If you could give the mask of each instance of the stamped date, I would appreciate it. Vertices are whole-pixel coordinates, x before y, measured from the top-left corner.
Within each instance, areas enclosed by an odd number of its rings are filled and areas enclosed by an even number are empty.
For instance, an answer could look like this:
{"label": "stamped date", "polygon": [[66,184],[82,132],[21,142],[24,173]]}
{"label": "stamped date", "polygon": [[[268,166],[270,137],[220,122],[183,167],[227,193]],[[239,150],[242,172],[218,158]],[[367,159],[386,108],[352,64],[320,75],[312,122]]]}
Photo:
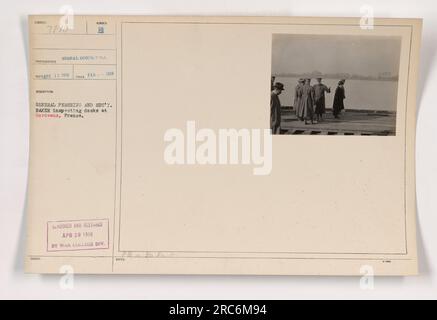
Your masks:
{"label": "stamped date", "polygon": [[65,251],[75,251],[88,250],[109,249],[109,221],[106,219],[98,219],[94,220],[82,220],[60,221],[49,221],[47,224],[47,252]]}

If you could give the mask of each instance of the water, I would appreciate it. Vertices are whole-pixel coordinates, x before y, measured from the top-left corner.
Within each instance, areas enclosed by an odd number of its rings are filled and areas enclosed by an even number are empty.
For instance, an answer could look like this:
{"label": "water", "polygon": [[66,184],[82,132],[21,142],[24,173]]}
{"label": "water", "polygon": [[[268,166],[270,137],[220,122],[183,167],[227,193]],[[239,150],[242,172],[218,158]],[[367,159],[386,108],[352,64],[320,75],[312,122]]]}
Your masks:
{"label": "water", "polygon": [[[346,98],[344,102],[346,110],[347,109],[380,110],[389,111],[396,111],[397,99],[397,93],[398,81],[360,80],[346,80],[345,89]],[[298,78],[286,77],[277,76],[275,81],[284,83],[285,88],[280,97],[282,106],[289,106],[293,105],[294,99],[294,89],[297,84]],[[332,105],[335,92],[339,79],[323,79],[322,83],[331,88],[331,93],[325,95],[326,103],[326,108],[332,108]],[[313,85],[317,83],[315,79],[313,79],[310,84]]]}

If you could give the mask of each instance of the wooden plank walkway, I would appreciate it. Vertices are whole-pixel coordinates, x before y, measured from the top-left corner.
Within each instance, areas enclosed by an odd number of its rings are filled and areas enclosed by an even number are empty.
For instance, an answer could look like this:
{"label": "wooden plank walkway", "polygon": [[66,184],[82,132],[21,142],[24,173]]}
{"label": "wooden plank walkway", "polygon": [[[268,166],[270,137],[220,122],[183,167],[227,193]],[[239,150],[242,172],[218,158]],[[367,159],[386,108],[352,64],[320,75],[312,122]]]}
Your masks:
{"label": "wooden plank walkway", "polygon": [[304,121],[298,120],[293,111],[286,109],[282,111],[281,134],[308,135],[378,135],[382,136],[395,135],[396,119],[396,115],[394,112],[374,111],[352,110],[348,110],[340,115],[340,119],[335,119],[329,110],[324,116],[324,120],[318,123],[305,125]]}

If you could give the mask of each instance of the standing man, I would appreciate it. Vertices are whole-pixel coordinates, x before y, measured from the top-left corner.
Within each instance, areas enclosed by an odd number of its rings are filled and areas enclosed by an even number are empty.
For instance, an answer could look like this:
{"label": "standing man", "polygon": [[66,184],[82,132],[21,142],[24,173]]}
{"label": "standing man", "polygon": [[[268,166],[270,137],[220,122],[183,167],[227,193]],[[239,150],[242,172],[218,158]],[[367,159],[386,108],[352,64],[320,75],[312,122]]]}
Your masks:
{"label": "standing man", "polygon": [[305,124],[308,124],[308,121],[311,121],[311,123],[315,123],[313,122],[314,110],[313,108],[314,104],[314,90],[312,86],[311,85],[311,79],[307,78],[309,79],[306,79],[305,83],[302,88],[302,94],[300,106],[299,111],[299,118],[305,120]]}
{"label": "standing man", "polygon": [[341,112],[344,108],[344,104],[345,94],[344,86],[345,80],[340,80],[336,89],[334,97],[333,106],[333,114],[336,119],[338,119]]}
{"label": "standing man", "polygon": [[315,106],[315,112],[317,119],[317,121],[321,121],[323,119],[323,115],[325,112],[325,92],[330,93],[330,88],[329,88],[324,84],[322,84],[322,78],[317,78],[318,83],[313,86],[314,90]]}
{"label": "standing man", "polygon": [[280,134],[281,118],[281,105],[280,101],[279,96],[282,92],[284,90],[284,86],[281,82],[277,82],[273,85],[273,89],[271,93],[271,103],[270,101],[271,113],[270,125],[272,132],[272,134]]}
{"label": "standing man", "polygon": [[295,110],[296,116],[298,119],[302,120],[304,119],[299,118],[299,110],[301,105],[302,89],[302,88],[304,84],[304,78],[303,80],[302,78],[298,80],[298,83],[295,88],[294,102],[293,106]]}

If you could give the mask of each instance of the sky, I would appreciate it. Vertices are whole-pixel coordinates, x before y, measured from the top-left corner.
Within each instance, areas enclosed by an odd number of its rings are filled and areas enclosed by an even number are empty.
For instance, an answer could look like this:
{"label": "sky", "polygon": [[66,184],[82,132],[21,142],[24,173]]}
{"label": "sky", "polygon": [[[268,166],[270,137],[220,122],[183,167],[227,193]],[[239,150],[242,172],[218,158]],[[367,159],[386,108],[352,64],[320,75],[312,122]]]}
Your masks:
{"label": "sky", "polygon": [[400,54],[401,39],[397,37],[372,36],[304,35],[273,34],[272,53],[272,74],[281,74],[292,73],[297,74],[310,73],[314,71],[319,71],[324,74],[331,73],[344,73],[355,74],[365,76],[377,76],[381,73],[385,72],[389,72],[393,75],[398,75]]}

